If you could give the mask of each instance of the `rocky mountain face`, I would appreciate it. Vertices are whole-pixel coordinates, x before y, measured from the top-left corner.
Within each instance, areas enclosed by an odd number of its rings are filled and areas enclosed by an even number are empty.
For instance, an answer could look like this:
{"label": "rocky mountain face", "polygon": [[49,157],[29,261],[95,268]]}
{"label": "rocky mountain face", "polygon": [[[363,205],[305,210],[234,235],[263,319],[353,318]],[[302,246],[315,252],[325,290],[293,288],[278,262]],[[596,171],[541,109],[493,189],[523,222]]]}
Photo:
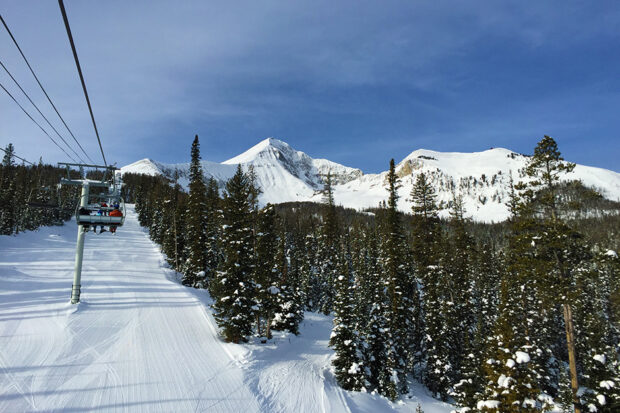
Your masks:
{"label": "rocky mountain face", "polygon": [[[324,159],[314,159],[280,140],[268,138],[241,154],[222,163],[203,161],[202,165],[205,176],[215,178],[222,189],[239,164],[246,171],[251,165],[263,192],[260,197],[261,204],[297,201],[321,202],[321,193],[327,174],[331,174],[336,204],[358,209],[377,206],[387,198],[386,183],[387,172],[376,174],[364,174],[361,170],[349,167]],[[399,208],[406,212],[411,210],[409,195],[419,173],[424,172],[437,191],[438,201],[446,207],[455,195],[462,197],[466,214],[477,221],[496,222],[505,220],[509,215],[507,205],[511,177],[516,182],[522,179],[519,171],[526,165],[528,157],[502,148],[495,148],[483,152],[467,153],[439,152],[421,149],[411,153],[397,165],[396,170],[401,182]],[[620,174],[612,171],[599,168],[577,165],[574,171],[566,176],[566,180],[580,180],[585,186],[593,188],[609,200],[620,201]],[[163,164],[147,158],[121,168],[122,172],[142,173],[152,175],[160,174],[176,180],[185,187],[188,182],[189,164]],[[440,213],[445,216],[449,212],[445,209]]]}

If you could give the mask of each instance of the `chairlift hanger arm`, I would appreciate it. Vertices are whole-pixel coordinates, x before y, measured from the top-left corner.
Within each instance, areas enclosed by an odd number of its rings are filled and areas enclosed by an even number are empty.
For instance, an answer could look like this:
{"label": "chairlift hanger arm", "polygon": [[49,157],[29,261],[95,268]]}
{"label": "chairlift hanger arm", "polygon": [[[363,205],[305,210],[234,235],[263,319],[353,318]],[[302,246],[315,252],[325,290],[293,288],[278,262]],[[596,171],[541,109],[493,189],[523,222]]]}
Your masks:
{"label": "chairlift hanger arm", "polygon": [[87,164],[71,163],[59,162],[58,165],[74,166],[83,167],[87,167],[101,169],[115,170],[119,170],[120,169],[115,166],[109,165],[108,166],[100,165]]}
{"label": "chairlift hanger arm", "polygon": [[[82,180],[62,179],[61,180],[61,184],[64,185],[74,185],[81,186],[85,184],[86,183]],[[92,181],[88,181],[88,185],[92,187],[98,187],[107,188],[111,185],[110,184],[106,182]]]}

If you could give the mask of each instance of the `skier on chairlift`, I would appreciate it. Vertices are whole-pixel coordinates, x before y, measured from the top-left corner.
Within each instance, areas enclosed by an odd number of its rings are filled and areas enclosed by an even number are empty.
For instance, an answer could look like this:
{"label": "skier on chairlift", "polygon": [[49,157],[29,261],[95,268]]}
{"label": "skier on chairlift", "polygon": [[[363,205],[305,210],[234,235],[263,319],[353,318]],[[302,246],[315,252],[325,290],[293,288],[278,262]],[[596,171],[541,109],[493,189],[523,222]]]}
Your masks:
{"label": "skier on chairlift", "polygon": [[[114,210],[111,211],[109,215],[111,217],[122,217],[123,215],[119,208],[118,204],[115,204],[114,206]],[[117,233],[116,232],[116,225],[111,225],[110,228],[110,232],[113,234]]]}
{"label": "skier on chairlift", "polygon": [[[100,230],[99,234],[100,234],[106,231],[105,227],[104,226],[102,222],[100,226]],[[99,209],[97,213],[97,216],[104,216],[104,211],[101,209]],[[96,232],[96,227],[98,226],[95,226],[95,234]]]}

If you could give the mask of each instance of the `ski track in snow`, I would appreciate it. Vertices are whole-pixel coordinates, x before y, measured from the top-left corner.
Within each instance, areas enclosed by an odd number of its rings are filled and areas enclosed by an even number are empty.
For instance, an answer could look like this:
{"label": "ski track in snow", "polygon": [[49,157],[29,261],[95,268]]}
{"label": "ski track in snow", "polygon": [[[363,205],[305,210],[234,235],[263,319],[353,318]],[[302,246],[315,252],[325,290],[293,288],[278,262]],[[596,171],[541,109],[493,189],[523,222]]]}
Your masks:
{"label": "ski track in snow", "polygon": [[243,372],[232,357],[241,353],[219,339],[201,300],[187,288],[170,279],[171,271],[164,269],[161,254],[138,224],[131,209],[125,226],[120,228],[117,235],[87,233],[82,280],[82,302],[76,306],[68,304],[73,274],[76,228],[74,223],[0,239],[0,411],[7,412],[34,411],[172,411],[247,412],[260,411],[260,405],[252,392],[244,385]]}
{"label": "ski track in snow", "polygon": [[205,291],[186,288],[176,281],[174,272],[166,269],[158,248],[139,225],[133,207],[129,206],[127,219],[116,235],[87,233],[84,253],[81,304],[68,304],[73,276],[76,233],[75,221],[61,227],[49,227],[11,237],[0,236],[0,412],[62,411],[67,412],[112,411],[150,412],[356,412],[413,411],[419,401],[427,413],[450,411],[451,406],[432,399],[419,387],[406,402],[392,403],[377,395],[345,392],[337,385],[330,369],[331,350],[327,348],[332,318],[307,312],[299,336],[279,333],[267,344],[234,345],[221,341],[208,304],[210,300]]}

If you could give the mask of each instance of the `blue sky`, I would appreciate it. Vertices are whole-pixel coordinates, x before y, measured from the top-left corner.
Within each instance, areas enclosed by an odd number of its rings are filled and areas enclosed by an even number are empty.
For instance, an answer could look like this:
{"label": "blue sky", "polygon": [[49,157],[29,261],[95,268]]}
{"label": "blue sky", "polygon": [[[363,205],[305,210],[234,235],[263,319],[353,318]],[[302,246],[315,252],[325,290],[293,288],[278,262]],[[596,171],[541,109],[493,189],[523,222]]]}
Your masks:
{"label": "blue sky", "polygon": [[[560,1],[538,2],[510,1],[227,1],[65,1],[107,159],[121,166],[146,157],[165,162],[187,162],[194,133],[200,136],[204,160],[224,161],[267,137],[276,137],[309,154],[372,172],[384,171],[392,157],[398,161],[417,148],[471,152],[498,146],[529,154],[544,133],[555,137],[566,160],[620,171],[620,4],[616,1]],[[101,160],[57,2],[1,0],[0,11],[42,81],[75,134],[94,160]],[[66,161],[66,157],[0,90],[0,146],[13,142],[17,153],[29,160]],[[3,28],[0,28],[0,58],[62,133],[62,129]],[[34,114],[6,74],[1,70],[0,81]]]}

